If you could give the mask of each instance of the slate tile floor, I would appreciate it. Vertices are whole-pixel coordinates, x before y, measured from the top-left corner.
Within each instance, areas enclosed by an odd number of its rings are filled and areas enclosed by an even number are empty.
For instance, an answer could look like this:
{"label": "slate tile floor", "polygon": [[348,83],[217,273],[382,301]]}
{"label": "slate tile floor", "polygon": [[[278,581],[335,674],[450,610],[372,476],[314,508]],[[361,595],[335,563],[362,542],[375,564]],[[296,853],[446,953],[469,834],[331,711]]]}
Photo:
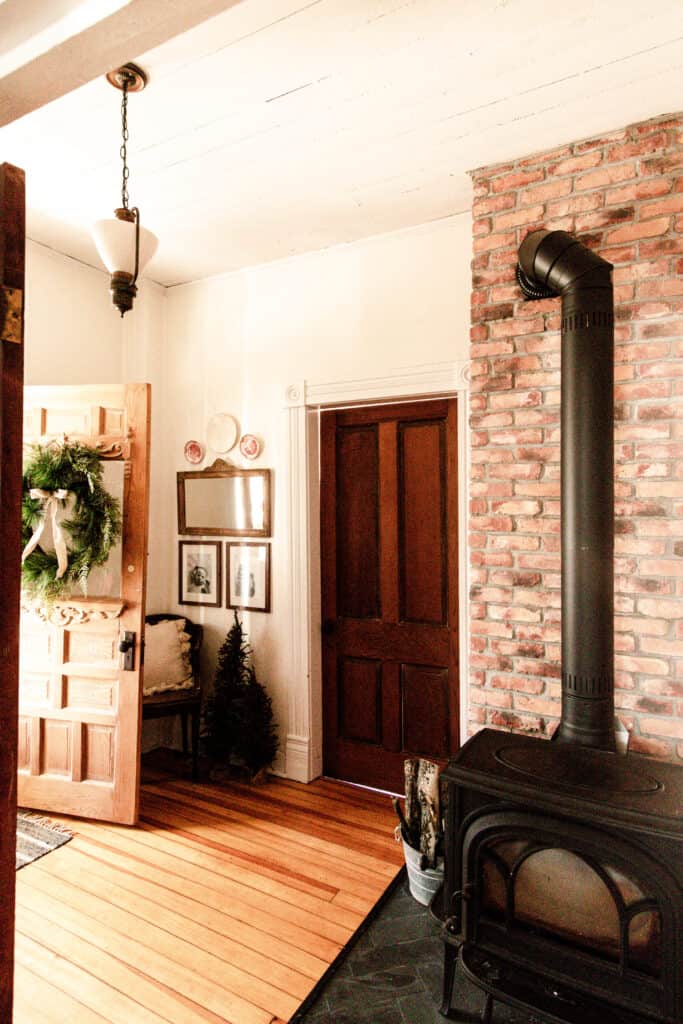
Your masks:
{"label": "slate tile floor", "polygon": [[[443,950],[439,924],[433,919],[427,908],[420,905],[409,894],[405,877],[389,897],[372,922],[356,941],[332,976],[322,986],[315,1000],[305,1012],[295,1015],[291,1024],[446,1024],[438,1010],[441,997]],[[457,974],[454,994],[452,1019],[468,1024],[480,1022],[485,997],[476,987]],[[536,1024],[537,1018],[515,1011],[501,1003],[495,1003],[493,1024]]]}

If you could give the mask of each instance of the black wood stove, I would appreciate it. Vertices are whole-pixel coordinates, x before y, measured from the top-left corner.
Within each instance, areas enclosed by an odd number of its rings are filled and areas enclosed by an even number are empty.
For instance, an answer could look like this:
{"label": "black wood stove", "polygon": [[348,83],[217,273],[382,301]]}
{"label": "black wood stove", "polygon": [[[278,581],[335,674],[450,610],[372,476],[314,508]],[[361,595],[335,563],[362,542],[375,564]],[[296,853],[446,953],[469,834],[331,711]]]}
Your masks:
{"label": "black wood stove", "polygon": [[558,1024],[641,1024],[642,1020],[683,1024],[683,768],[633,754],[616,752],[614,717],[613,626],[613,297],[610,265],[563,231],[535,231],[520,246],[518,280],[527,298],[562,296],[562,396],[561,400],[562,520],[562,710],[560,724],[552,742],[485,729],[468,741],[443,774],[450,795],[446,831],[444,1015],[449,1017],[457,958],[465,974],[488,994],[483,1020],[489,1023],[496,998],[531,1011],[538,1018]]}

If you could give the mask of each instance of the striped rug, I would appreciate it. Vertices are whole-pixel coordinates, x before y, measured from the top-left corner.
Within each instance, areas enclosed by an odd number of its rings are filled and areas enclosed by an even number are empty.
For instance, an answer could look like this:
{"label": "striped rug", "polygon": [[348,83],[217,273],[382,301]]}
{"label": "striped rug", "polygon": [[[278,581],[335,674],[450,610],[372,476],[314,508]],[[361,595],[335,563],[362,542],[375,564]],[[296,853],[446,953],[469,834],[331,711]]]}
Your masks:
{"label": "striped rug", "polygon": [[19,810],[17,816],[16,863],[17,870],[68,842],[72,837],[71,833],[45,818],[38,816],[34,812]]}

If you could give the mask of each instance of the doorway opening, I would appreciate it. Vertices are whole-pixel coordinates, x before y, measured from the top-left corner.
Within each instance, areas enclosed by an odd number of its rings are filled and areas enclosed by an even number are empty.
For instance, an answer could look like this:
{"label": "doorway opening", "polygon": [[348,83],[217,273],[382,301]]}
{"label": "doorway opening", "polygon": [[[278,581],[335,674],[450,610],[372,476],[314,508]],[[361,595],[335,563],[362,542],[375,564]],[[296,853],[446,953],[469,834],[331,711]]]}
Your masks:
{"label": "doorway opening", "polygon": [[322,411],[320,419],[320,536],[322,641],[323,767],[325,775],[392,792],[402,791],[404,758],[420,756],[444,763],[459,747],[458,534],[457,398]]}
{"label": "doorway opening", "polygon": [[[384,376],[320,382],[300,380],[286,389],[286,413],[285,442],[288,454],[285,501],[288,532],[289,575],[286,594],[289,608],[288,681],[288,712],[289,728],[278,769],[290,779],[307,782],[323,774],[323,697],[320,514],[320,421],[325,412],[350,407],[457,399],[457,437],[455,457],[459,482],[457,490],[457,522],[466,523],[467,482],[467,397],[469,384],[467,360],[390,370]],[[467,598],[468,580],[465,530],[461,529],[457,541],[457,570],[451,577],[457,591],[457,629],[452,638],[459,667],[459,693],[457,714],[461,743],[467,736]]]}

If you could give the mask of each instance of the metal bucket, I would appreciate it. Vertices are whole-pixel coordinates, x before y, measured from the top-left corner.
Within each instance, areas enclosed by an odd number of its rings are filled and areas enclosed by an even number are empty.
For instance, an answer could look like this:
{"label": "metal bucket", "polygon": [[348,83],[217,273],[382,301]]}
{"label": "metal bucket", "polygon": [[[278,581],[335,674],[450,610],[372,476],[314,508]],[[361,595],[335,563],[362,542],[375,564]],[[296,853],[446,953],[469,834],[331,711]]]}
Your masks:
{"label": "metal bucket", "polygon": [[410,846],[402,839],[404,853],[408,876],[409,890],[412,896],[423,905],[428,906],[444,879],[443,861],[438,861],[436,869],[430,869],[420,870],[421,853]]}

